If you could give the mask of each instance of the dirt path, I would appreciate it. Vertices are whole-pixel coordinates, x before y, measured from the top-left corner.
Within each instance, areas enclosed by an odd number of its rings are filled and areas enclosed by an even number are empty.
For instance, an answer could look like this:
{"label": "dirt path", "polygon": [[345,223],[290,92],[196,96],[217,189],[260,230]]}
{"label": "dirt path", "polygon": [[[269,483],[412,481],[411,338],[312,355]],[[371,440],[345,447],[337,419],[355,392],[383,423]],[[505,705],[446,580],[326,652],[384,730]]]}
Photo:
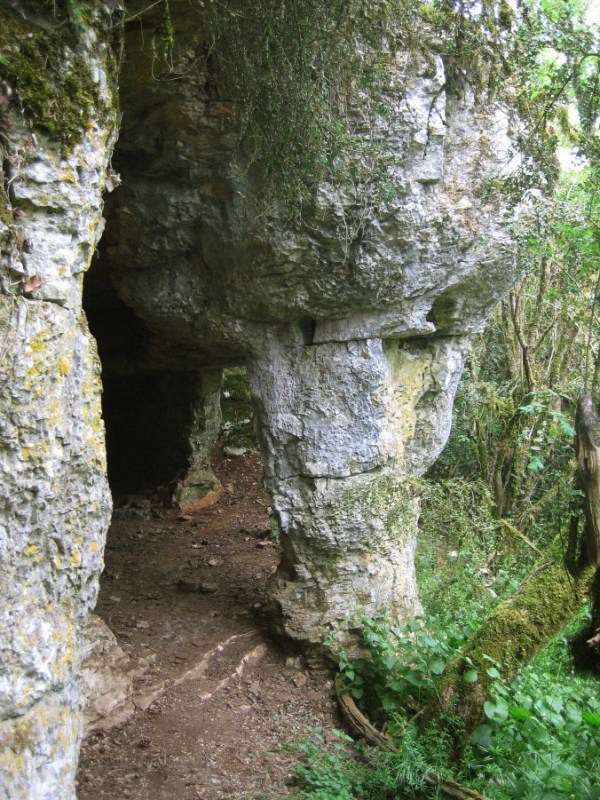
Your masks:
{"label": "dirt path", "polygon": [[80,800],[131,798],[137,800],[269,800],[295,796],[290,774],[299,757],[280,748],[321,731],[327,737],[339,725],[330,675],[312,671],[296,656],[285,652],[267,637],[262,612],[266,580],[279,562],[278,543],[271,535],[268,499],[260,487],[261,469],[258,453],[227,459],[220,452],[216,467],[225,490],[219,504],[190,516],[160,510],[143,498],[136,498],[115,513],[107,545],[106,564],[97,611],[116,635],[122,648],[135,658],[145,658],[152,664],[136,685],[137,711],[128,722],[105,733],[91,734],[83,745],[77,794]]}

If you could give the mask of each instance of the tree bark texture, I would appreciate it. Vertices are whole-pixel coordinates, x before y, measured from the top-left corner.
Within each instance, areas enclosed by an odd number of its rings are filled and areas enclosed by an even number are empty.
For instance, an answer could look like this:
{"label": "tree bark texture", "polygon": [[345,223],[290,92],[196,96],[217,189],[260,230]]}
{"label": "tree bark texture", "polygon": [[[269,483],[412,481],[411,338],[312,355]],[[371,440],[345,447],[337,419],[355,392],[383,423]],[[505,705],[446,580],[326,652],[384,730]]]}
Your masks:
{"label": "tree bark texture", "polygon": [[577,461],[579,475],[584,494],[585,524],[585,559],[588,564],[600,565],[600,417],[598,413],[591,393],[584,393],[578,400],[576,418],[576,439]]}

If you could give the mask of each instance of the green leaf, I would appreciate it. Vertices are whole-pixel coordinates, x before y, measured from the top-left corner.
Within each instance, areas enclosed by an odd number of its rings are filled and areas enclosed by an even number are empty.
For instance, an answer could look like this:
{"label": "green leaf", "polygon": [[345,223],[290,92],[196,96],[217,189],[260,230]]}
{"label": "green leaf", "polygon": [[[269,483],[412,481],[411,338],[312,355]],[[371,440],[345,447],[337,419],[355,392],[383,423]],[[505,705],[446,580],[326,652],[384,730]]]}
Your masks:
{"label": "green leaf", "polygon": [[503,721],[507,718],[509,713],[507,705],[504,700],[499,700],[495,701],[486,701],[484,704],[484,712],[487,718],[493,721],[499,722]]}
{"label": "green leaf", "polygon": [[431,672],[435,675],[441,675],[445,668],[446,664],[442,659],[438,658],[431,661],[430,668]]}
{"label": "green leaf", "polygon": [[478,672],[475,670],[471,670],[469,671],[463,675],[463,681],[467,683],[473,683],[477,682],[478,678]]}
{"label": "green leaf", "polygon": [[382,660],[384,665],[387,669],[391,671],[395,667],[397,662],[397,658],[393,655],[388,655],[384,656]]}
{"label": "green leaf", "polygon": [[521,706],[512,705],[508,707],[508,713],[512,718],[516,719],[520,719],[524,720],[533,718],[534,715]]}
{"label": "green leaf", "polygon": [[423,688],[428,685],[427,681],[424,679],[422,674],[417,670],[409,670],[405,676],[406,681],[413,686],[417,688]]}
{"label": "green leaf", "polygon": [[600,714],[594,712],[584,711],[582,715],[583,720],[589,724],[596,726],[600,726]]}
{"label": "green leaf", "polygon": [[486,750],[490,750],[492,747],[493,727],[485,723],[478,726],[471,735],[470,741],[474,744]]}
{"label": "green leaf", "polygon": [[497,668],[493,667],[491,667],[486,670],[486,673],[490,678],[495,679],[500,679],[501,675]]}

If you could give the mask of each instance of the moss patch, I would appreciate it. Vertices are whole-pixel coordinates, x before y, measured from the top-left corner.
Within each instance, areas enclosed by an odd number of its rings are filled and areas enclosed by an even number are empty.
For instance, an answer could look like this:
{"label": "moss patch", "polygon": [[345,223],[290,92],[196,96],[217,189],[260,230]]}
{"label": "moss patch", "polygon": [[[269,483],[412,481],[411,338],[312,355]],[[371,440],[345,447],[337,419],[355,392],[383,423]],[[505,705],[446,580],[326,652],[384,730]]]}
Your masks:
{"label": "moss patch", "polygon": [[[562,628],[577,612],[592,583],[594,568],[589,568],[575,577],[568,572],[561,557],[555,552],[555,560],[541,566],[523,585],[521,591],[509,601],[501,604],[485,622],[463,651],[447,668],[444,680],[439,689],[443,711],[452,713],[460,723],[463,734],[471,732],[481,720],[483,713],[483,704],[487,698],[490,681],[486,671],[493,662],[497,663],[505,681],[513,681],[521,667],[530,661],[558,630]],[[431,724],[432,718],[440,710],[438,701],[426,711],[425,720]],[[464,675],[477,671],[477,680],[473,682],[464,681]]]}
{"label": "moss patch", "polygon": [[0,77],[13,87],[25,110],[36,126],[58,140],[66,152],[79,141],[90,123],[92,115],[97,109],[105,113],[109,110],[103,101],[91,70],[89,55],[85,51],[83,40],[86,28],[85,4],[65,3],[56,3],[57,10],[42,10],[55,4],[44,3],[41,12],[32,18],[25,18],[14,12],[0,8]]}

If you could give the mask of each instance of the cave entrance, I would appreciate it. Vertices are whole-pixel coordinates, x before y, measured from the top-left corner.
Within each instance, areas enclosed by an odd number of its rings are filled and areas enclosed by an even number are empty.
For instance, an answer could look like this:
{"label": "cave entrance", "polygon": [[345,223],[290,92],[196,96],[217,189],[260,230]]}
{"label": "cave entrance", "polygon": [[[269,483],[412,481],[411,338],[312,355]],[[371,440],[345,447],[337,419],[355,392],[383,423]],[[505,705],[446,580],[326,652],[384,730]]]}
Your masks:
{"label": "cave entrance", "polygon": [[[83,800],[114,795],[113,774],[140,775],[139,797],[159,797],[164,774],[137,763],[146,751],[126,745],[147,736],[158,750],[168,752],[177,743],[211,739],[213,723],[206,716],[206,703],[228,687],[244,706],[242,675],[266,650],[264,630],[268,625],[268,582],[280,559],[278,531],[272,519],[271,502],[262,485],[262,465],[254,435],[250,394],[244,366],[207,369],[182,373],[157,368],[151,357],[152,337],[150,330],[119,298],[97,262],[86,278],[85,307],[102,359],[109,481],[116,501],[105,552],[105,565],[83,674],[89,697],[80,794]],[[116,758],[109,771],[97,755],[96,745],[104,740],[105,733],[120,745],[110,749]],[[203,477],[212,484],[218,502],[208,502]],[[182,507],[186,492],[199,500],[189,511]],[[112,727],[129,717],[126,727]],[[170,703],[177,710],[169,717]]]}
{"label": "cave entrance", "polygon": [[[108,480],[115,500],[127,495],[161,494],[165,502],[172,500],[183,505],[199,501],[205,494],[219,490],[210,465],[211,453],[220,431],[222,370],[218,368],[191,369],[170,369],[166,359],[156,357],[156,335],[119,297],[101,260],[96,260],[87,274],[84,287],[84,305],[91,331],[97,342],[102,369],[103,394],[102,403],[106,434]],[[225,414],[224,436],[231,447],[255,447],[251,426],[252,414],[244,367],[226,370],[222,401]]]}

